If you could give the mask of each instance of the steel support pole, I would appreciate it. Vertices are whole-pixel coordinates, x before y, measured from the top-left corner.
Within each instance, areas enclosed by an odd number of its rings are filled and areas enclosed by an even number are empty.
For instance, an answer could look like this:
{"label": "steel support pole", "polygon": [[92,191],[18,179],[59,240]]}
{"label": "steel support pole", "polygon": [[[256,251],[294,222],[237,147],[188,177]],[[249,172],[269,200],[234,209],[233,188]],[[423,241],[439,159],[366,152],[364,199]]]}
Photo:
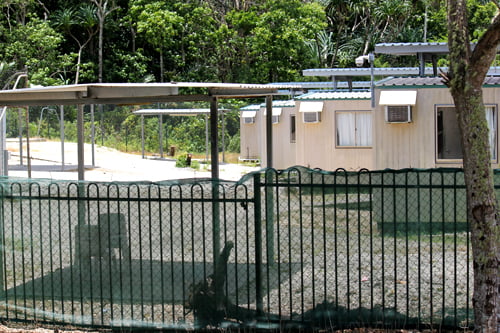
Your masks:
{"label": "steel support pole", "polygon": [[144,139],[145,135],[144,130],[144,115],[141,115],[141,141],[142,159],[146,158],[145,157],[145,144]]}
{"label": "steel support pole", "polygon": [[213,97],[210,103],[210,127],[211,149],[211,177],[215,180],[219,179],[219,171],[218,148],[218,102],[216,97]]}
{"label": "steel support pole", "polygon": [[205,114],[205,162],[208,163],[209,157],[209,119],[208,114]]}
{"label": "steel support pole", "polygon": [[266,120],[265,118],[266,126],[266,167],[268,168],[272,168],[273,166],[273,148],[272,125],[272,96],[266,96]]}
{"label": "steel support pole", "polygon": [[159,116],[158,122],[159,132],[159,145],[160,153],[160,157],[162,160],[164,156],[163,149],[163,117],[161,113]]}
{"label": "steel support pole", "polygon": [[[265,185],[266,215],[265,217],[266,221],[266,242],[267,264],[270,265],[274,263],[274,199],[273,172],[270,170],[266,172],[265,180],[266,186]],[[272,110],[272,96],[266,96],[266,153],[267,155],[266,168],[273,168],[273,148],[272,117],[273,117]]]}
{"label": "steel support pole", "polygon": [[79,104],[77,107],[77,146],[78,168],[78,180],[83,182],[84,178],[84,105]]}
{"label": "steel support pole", "polygon": [[62,104],[60,107],[60,131],[61,151],[61,169],[63,172],[65,165],[65,151],[64,153],[65,145],[65,135],[64,116],[64,107]]}
{"label": "steel support pole", "polygon": [[92,161],[92,167],[95,167],[95,133],[94,114],[94,104],[92,104],[91,106],[90,104],[91,120],[91,143]]}

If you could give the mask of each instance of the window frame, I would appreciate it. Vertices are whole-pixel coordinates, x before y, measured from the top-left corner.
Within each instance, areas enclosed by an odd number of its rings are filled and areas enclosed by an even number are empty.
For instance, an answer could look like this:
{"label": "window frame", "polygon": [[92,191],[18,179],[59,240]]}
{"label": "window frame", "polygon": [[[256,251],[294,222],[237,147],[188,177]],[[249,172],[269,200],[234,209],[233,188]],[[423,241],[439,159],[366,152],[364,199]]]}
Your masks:
{"label": "window frame", "polygon": [[[335,147],[338,149],[369,149],[373,148],[373,142],[374,138],[373,131],[373,120],[374,122],[373,113],[371,110],[336,110],[335,113]],[[339,114],[347,114],[345,113],[354,114],[355,117],[354,122],[354,138],[357,142],[358,136],[356,133],[358,129],[357,115],[364,114],[370,115],[370,126],[371,130],[370,135],[370,145],[361,145],[355,142],[355,145],[341,145],[339,141]]]}
{"label": "window frame", "polygon": [[[454,105],[446,104],[436,104],[434,108],[434,116],[435,122],[434,126],[435,144],[435,150],[434,155],[436,164],[463,164],[463,156],[460,158],[439,158],[439,147],[440,141],[439,136],[440,136],[438,127],[439,123],[439,110],[444,108],[449,109],[453,109],[456,107]],[[493,111],[493,121],[495,128],[494,127],[493,140],[494,146],[490,147],[492,155],[491,163],[498,163],[498,106],[499,105],[495,104],[488,103],[483,105],[486,108],[491,108]]]}
{"label": "window frame", "polygon": [[290,117],[290,143],[296,143],[296,135],[297,131],[296,120],[296,116],[295,114],[291,114]]}

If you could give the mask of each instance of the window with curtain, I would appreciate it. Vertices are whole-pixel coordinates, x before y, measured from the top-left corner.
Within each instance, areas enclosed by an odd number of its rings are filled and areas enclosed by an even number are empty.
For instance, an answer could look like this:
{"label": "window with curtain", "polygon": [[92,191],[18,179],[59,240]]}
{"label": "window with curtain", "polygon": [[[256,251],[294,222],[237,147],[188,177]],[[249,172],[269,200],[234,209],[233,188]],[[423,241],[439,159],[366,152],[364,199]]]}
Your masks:
{"label": "window with curtain", "polygon": [[[437,159],[441,160],[446,159],[463,159],[461,141],[459,128],[454,107],[436,107],[436,115]],[[485,106],[486,118],[489,129],[489,142],[491,151],[492,159],[497,159],[497,141],[496,137],[497,129],[497,114],[495,106]]]}
{"label": "window with curtain", "polygon": [[344,147],[372,147],[372,113],[369,111],[336,111],[336,134],[337,146]]}

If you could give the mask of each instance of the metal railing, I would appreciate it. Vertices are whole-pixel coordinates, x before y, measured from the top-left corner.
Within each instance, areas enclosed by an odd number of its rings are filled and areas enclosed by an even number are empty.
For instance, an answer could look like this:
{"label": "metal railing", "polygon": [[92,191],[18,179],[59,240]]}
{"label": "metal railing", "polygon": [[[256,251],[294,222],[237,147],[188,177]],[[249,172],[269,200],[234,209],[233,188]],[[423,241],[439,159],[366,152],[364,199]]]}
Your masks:
{"label": "metal railing", "polygon": [[247,175],[236,183],[200,179],[154,183],[103,183],[4,179],[0,183],[0,292],[0,319],[47,322],[98,327],[135,327],[189,329],[202,327],[317,328],[372,327],[421,328],[427,327],[459,329],[472,326],[472,282],[471,251],[466,217],[463,172],[459,169],[408,170],[393,171],[326,172],[297,167],[282,171],[269,169]]}

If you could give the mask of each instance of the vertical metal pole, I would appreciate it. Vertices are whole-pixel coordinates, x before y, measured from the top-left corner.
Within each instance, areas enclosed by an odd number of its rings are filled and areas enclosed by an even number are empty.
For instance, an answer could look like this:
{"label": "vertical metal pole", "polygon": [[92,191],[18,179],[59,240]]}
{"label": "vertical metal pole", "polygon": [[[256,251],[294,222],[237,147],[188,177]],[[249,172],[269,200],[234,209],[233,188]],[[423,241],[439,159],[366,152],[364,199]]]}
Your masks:
{"label": "vertical metal pole", "polygon": [[256,303],[257,313],[259,316],[263,314],[263,291],[262,268],[262,222],[261,207],[262,201],[261,196],[261,192],[260,173],[256,173],[253,178],[254,184],[254,201],[255,230],[255,262],[256,268],[255,272],[256,286]]}
{"label": "vertical metal pole", "polygon": [[91,118],[91,143],[92,161],[92,167],[96,166],[95,165],[95,133],[94,114],[94,104],[91,104],[90,106]]}
{"label": "vertical metal pole", "polygon": [[27,151],[27,162],[28,178],[31,178],[32,174],[31,165],[30,142],[29,123],[29,107],[26,107],[26,131]]}
{"label": "vertical metal pole", "polygon": [[144,133],[144,115],[141,115],[141,141],[142,159],[146,158],[145,157],[145,150]]}
{"label": "vertical metal pole", "polygon": [[[266,215],[265,214],[266,222],[266,245],[267,261],[268,265],[274,264],[274,198],[273,173],[270,169],[265,175],[266,183],[265,187]],[[273,168],[273,146],[272,123],[272,96],[266,96],[266,143],[267,161],[266,168]]]}
{"label": "vertical metal pole", "polygon": [[272,126],[272,96],[266,96],[266,152],[266,167],[268,168],[272,168],[273,166],[273,149]]}
{"label": "vertical metal pole", "polygon": [[209,119],[208,114],[205,114],[205,148],[206,146],[205,153],[205,161],[208,162],[209,148]]}
{"label": "vertical metal pole", "polygon": [[222,162],[225,163],[225,119],[224,112],[223,110],[221,115],[222,119]]}
{"label": "vertical metal pole", "polygon": [[[220,242],[220,214],[219,191],[219,174],[218,151],[218,103],[217,98],[213,97],[210,104],[211,147],[212,187],[212,219],[213,241],[213,264],[214,270],[218,265],[218,259],[221,247]],[[223,294],[223,288],[218,288],[218,286],[222,286],[218,281],[214,281],[215,287],[216,285],[215,296],[216,300],[220,299]],[[217,274],[214,271],[214,276]]]}
{"label": "vertical metal pole", "polygon": [[61,164],[62,170],[64,170],[65,162],[65,151],[64,153],[65,145],[65,135],[64,116],[64,107],[62,104],[60,107],[60,131],[61,151]]}
{"label": "vertical metal pole", "polygon": [[163,151],[163,118],[162,114],[160,114],[158,119],[159,123],[158,122],[159,132],[159,145],[160,153],[160,157],[162,160],[164,156]]}
{"label": "vertical metal pole", "polygon": [[217,98],[215,97],[211,99],[210,108],[210,126],[211,148],[211,173],[212,179],[219,179],[219,172],[218,149],[218,105]]}
{"label": "vertical metal pole", "polygon": [[78,167],[78,180],[83,181],[84,179],[84,105],[80,104],[77,107],[77,145]]}
{"label": "vertical metal pole", "polygon": [[1,171],[0,175],[5,176],[9,175],[8,174],[8,157],[6,141],[6,125],[7,107],[3,107],[0,118],[0,138],[1,142],[0,147],[1,151],[0,160],[0,165]]}
{"label": "vertical metal pole", "polygon": [[19,146],[20,164],[22,167],[23,163],[23,134],[22,127],[23,121],[22,112],[22,108],[19,108],[18,111],[18,120]]}
{"label": "vertical metal pole", "polygon": [[375,89],[374,82],[374,54],[372,53],[369,54],[370,70],[370,82],[371,102],[371,107],[374,108],[375,108],[375,92],[374,87]]}

